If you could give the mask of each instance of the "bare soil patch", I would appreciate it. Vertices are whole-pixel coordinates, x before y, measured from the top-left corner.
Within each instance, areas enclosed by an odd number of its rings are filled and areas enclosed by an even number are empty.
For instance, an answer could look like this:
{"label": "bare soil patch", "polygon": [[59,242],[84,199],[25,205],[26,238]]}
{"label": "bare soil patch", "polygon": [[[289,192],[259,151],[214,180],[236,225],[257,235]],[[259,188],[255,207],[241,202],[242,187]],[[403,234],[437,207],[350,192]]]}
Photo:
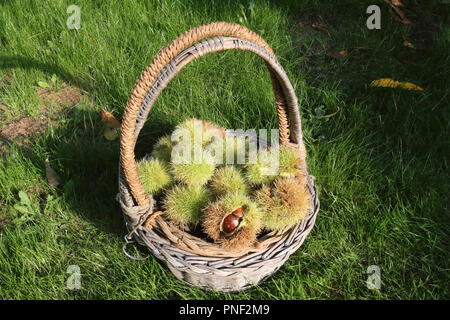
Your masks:
{"label": "bare soil patch", "polygon": [[[0,128],[0,136],[3,140],[12,141],[16,140],[18,138],[30,137],[31,135],[41,133],[47,128],[49,119],[46,115],[41,115],[36,118],[25,116],[22,117],[17,120],[8,123],[4,125]],[[19,146],[25,140],[18,139]]]}
{"label": "bare soil patch", "polygon": [[[80,89],[68,85],[64,83],[57,89],[51,88],[38,88],[37,93],[39,100],[42,104],[38,117],[23,116],[17,119],[4,123],[0,128],[0,141],[14,142],[20,146],[27,146],[31,143],[31,138],[44,132],[48,128],[50,124],[56,124],[56,120],[69,108],[74,106],[80,102],[82,97],[82,93]],[[8,106],[4,104],[0,104],[0,110],[7,110]],[[0,144],[0,150],[2,149]]]}
{"label": "bare soil patch", "polygon": [[64,107],[71,107],[79,103],[82,96],[82,92],[77,87],[70,86],[65,83],[63,83],[60,89],[57,91],[51,88],[39,88],[37,93],[40,101],[44,106],[49,106],[56,105]]}

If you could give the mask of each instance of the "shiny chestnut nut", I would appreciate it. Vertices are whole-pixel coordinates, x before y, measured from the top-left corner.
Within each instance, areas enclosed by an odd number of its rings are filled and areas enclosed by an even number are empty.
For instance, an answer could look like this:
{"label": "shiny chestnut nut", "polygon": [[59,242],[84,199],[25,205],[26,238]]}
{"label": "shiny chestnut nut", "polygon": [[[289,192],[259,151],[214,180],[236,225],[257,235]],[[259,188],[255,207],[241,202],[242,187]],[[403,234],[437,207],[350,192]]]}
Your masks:
{"label": "shiny chestnut nut", "polygon": [[244,216],[244,212],[243,208],[238,208],[225,217],[222,223],[222,230],[226,233],[230,233],[236,230],[240,224]]}

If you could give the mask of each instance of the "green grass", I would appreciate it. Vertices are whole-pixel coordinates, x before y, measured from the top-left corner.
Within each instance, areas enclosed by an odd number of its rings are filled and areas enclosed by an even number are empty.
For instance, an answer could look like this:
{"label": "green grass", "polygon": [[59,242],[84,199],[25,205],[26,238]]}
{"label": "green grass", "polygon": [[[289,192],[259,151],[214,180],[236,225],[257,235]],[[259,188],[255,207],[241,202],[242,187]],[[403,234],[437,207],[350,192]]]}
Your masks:
{"label": "green grass", "polygon": [[[404,299],[449,299],[449,293],[449,144],[449,5],[434,0],[423,4],[413,0],[405,11],[414,23],[408,27],[393,19],[384,1],[329,1],[305,0],[296,5],[263,1],[131,1],[126,5],[121,1],[96,2],[76,0],[81,9],[81,30],[69,30],[66,25],[68,1],[0,1],[0,127],[25,115],[36,118],[43,112],[37,95],[38,81],[51,82],[52,75],[85,93],[81,102],[68,110],[53,106],[48,116],[54,120],[44,132],[36,135],[29,144],[0,141],[0,299]],[[293,84],[299,99],[310,170],[319,188],[321,207],[315,226],[303,245],[274,276],[254,289],[236,294],[209,293],[181,283],[153,257],[143,262],[132,261],[121,252],[125,229],[120,209],[114,198],[117,192],[118,141],[108,141],[101,135],[100,110],[105,107],[121,119],[130,91],[141,72],[161,48],[184,31],[201,24],[219,20],[240,23],[259,33],[273,48]],[[158,100],[141,134],[137,147],[137,158],[151,151],[149,146],[185,118],[194,117],[211,121],[228,128],[277,128],[270,79],[263,63],[250,53],[229,51],[209,55],[190,64],[170,84]],[[383,77],[414,83],[424,88],[423,92],[368,87],[371,81]],[[371,4],[379,4],[382,12],[381,30],[367,30],[365,9]],[[67,290],[66,284],[68,265],[79,265],[82,274],[80,290]],[[367,267],[377,264],[381,270],[381,290],[369,290],[366,285]],[[48,157],[61,179],[61,186],[54,191],[46,181],[44,161]],[[347,59],[338,60],[327,54],[354,48]],[[328,26],[329,33],[310,29],[311,22]],[[402,46],[403,36],[418,46],[416,50]],[[331,114],[339,108],[340,112],[330,118],[319,118],[317,114]],[[28,193],[30,204],[19,197],[19,191]],[[402,61],[405,56],[415,61],[415,66]]]}

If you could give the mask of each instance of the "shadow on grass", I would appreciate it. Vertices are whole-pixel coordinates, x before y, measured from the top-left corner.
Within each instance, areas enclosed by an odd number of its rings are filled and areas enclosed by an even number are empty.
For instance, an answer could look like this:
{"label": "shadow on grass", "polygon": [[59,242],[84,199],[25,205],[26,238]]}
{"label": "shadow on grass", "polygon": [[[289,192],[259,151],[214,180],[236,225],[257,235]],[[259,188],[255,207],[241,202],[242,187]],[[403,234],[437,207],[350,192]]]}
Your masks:
{"label": "shadow on grass", "polygon": [[[448,50],[446,39],[447,15],[441,21],[437,20],[444,5],[440,4],[427,11],[421,11],[418,5],[410,5],[408,13],[415,22],[410,26],[404,26],[389,15],[383,18],[383,31],[361,34],[361,26],[365,26],[365,4],[351,5],[344,2],[337,7],[348,9],[344,12],[332,11],[332,4],[318,6],[309,12],[309,22],[314,21],[326,23],[331,30],[329,34],[320,31],[300,32],[296,24],[300,19],[295,8],[292,12],[292,43],[304,50],[292,50],[289,56],[285,58],[289,61],[296,61],[290,71],[303,77],[307,84],[318,90],[310,90],[309,95],[313,103],[305,107],[308,115],[315,113],[314,107],[325,106],[327,114],[334,112],[338,106],[329,104],[324,93],[331,88],[336,90],[339,102],[348,105],[359,104],[365,108],[364,113],[353,110],[343,110],[335,118],[318,123],[320,128],[313,128],[314,138],[324,135],[329,139],[350,131],[358,130],[358,126],[354,122],[359,116],[362,125],[359,129],[363,135],[370,136],[370,132],[377,133],[370,138],[374,144],[367,144],[366,151],[372,154],[385,155],[388,161],[392,160],[391,156],[400,150],[406,157],[401,161],[413,163],[409,169],[418,173],[422,171],[429,158],[440,159],[437,163],[439,169],[445,170],[448,166],[443,156],[449,151],[446,142],[448,107],[450,97],[446,84],[448,68],[441,68],[448,64]],[[392,78],[396,80],[413,82],[423,87],[423,93],[399,89],[373,88],[369,86],[370,82],[380,78]],[[407,38],[417,43],[422,43],[424,47],[413,49],[405,46],[402,41]],[[317,38],[309,48],[302,47],[305,35],[309,38]],[[352,52],[345,58],[332,56],[337,52],[344,49]],[[380,171],[388,165],[381,156],[379,165]],[[442,27],[429,24],[433,22],[440,23]],[[307,48],[311,54],[304,54]],[[340,115],[347,119],[339,120]],[[300,97],[299,104],[303,105]]]}
{"label": "shadow on grass", "polygon": [[[414,53],[414,59],[422,59],[424,64],[416,66],[405,66],[392,54],[391,45],[402,37],[387,38],[381,34],[364,40],[365,49],[357,40],[353,42],[344,40],[349,29],[342,28],[341,34],[328,40],[330,45],[359,46],[346,61],[336,61],[317,48],[314,54],[305,61],[301,51],[294,51],[283,59],[300,62],[290,68],[291,80],[295,79],[294,74],[305,76],[306,83],[314,85],[306,89],[310,95],[309,104],[303,112],[306,121],[312,120],[307,116],[314,113],[314,108],[327,103],[322,95],[327,86],[339,83],[337,90],[348,108],[342,110],[340,114],[326,122],[310,122],[309,126],[317,124],[316,133],[312,137],[319,150],[315,161],[326,163],[333,138],[342,138],[346,132],[353,132],[352,142],[360,146],[360,150],[371,163],[378,176],[383,176],[389,184],[376,191],[386,203],[403,201],[411,210],[424,209],[413,213],[418,217],[407,217],[407,211],[401,212],[404,225],[399,243],[409,247],[408,233],[424,234],[422,223],[413,221],[424,218],[427,223],[432,220],[426,232],[436,235],[439,245],[446,243],[445,226],[445,207],[448,185],[447,162],[444,157],[448,152],[447,139],[446,110],[448,99],[441,66],[446,64],[448,54],[445,46],[434,45],[432,55],[422,51]],[[94,224],[99,230],[122,237],[126,232],[119,207],[114,199],[117,192],[117,169],[119,154],[118,141],[109,142],[102,137],[99,113],[75,109],[68,125],[55,129],[52,135],[38,137],[39,149],[30,147],[23,148],[23,154],[32,160],[36,167],[43,167],[43,151],[55,162],[62,179],[62,187],[58,192],[64,194],[70,207],[86,220]],[[88,91],[96,89],[53,64],[47,64],[25,57],[0,57],[0,68],[35,68],[59,75],[73,85]],[[425,93],[417,93],[368,88],[368,81],[387,76],[402,80],[416,79],[425,89]],[[146,126],[137,146],[137,159],[150,150],[144,146],[151,146],[158,137],[170,130],[171,124],[157,118]],[[431,251],[429,265],[441,265],[440,248],[434,248],[435,240],[431,238],[418,241],[408,253]],[[332,205],[334,200],[323,191],[321,200],[325,208]],[[354,26],[353,16],[346,12],[340,24]],[[399,56],[408,53],[399,41],[395,53]],[[82,126],[87,118],[95,125],[88,128]],[[364,111],[350,108],[356,99],[358,108],[365,107]],[[433,202],[426,202],[427,194],[431,194]],[[320,142],[318,136],[324,136],[328,141]],[[299,44],[298,40],[292,35],[293,44]],[[319,184],[326,178],[318,175]],[[360,35],[354,33],[352,38],[359,39]],[[324,37],[318,31],[313,36]],[[360,18],[362,24],[361,12],[357,11]],[[309,69],[308,63],[315,67]],[[342,190],[330,190],[337,193]],[[442,227],[435,227],[442,222]]]}
{"label": "shadow on grass", "polygon": [[[21,68],[25,70],[30,69],[40,70],[46,73],[50,76],[54,74],[58,76],[66,81],[70,84],[78,88],[87,92],[96,91],[92,89],[101,89],[103,83],[99,83],[95,88],[87,81],[68,72],[64,69],[60,67],[56,64],[52,63],[43,62],[36,59],[24,56],[16,56],[0,55],[0,69]],[[126,101],[128,97],[125,97],[118,91],[110,88],[110,92],[111,96],[117,97],[121,99],[120,101]]]}
{"label": "shadow on grass", "polygon": [[[100,230],[123,237],[126,232],[123,222],[120,207],[115,199],[118,189],[119,138],[114,141],[108,141],[103,135],[100,113],[76,107],[61,109],[56,116],[55,124],[50,133],[31,134],[28,138],[28,143],[15,144],[28,159],[37,167],[43,168],[45,157],[49,157],[61,179],[61,187],[56,193],[65,197],[67,204],[84,219],[92,223]],[[35,59],[21,56],[0,56],[0,69],[18,68],[31,69],[38,69],[51,74],[56,74],[71,85],[88,92],[92,89],[85,81],[72,75],[56,65],[39,62]],[[163,134],[171,130],[171,124],[156,118],[145,125],[135,151],[137,159],[141,157],[151,150],[146,146],[151,146]],[[3,139],[2,153],[6,156],[8,145],[15,142],[9,142]],[[65,120],[63,125],[58,125],[59,120]]]}
{"label": "shadow on grass", "polygon": [[[374,211],[372,219],[364,216],[373,211],[370,207],[353,218],[356,231],[358,223],[367,223],[366,234],[354,234],[355,237],[366,237],[383,243],[384,252],[390,252],[397,245],[402,248],[395,254],[395,263],[404,263],[405,268],[413,268],[424,279],[439,287],[441,278],[447,278],[443,271],[449,264],[439,257],[448,248],[447,231],[449,225],[447,219],[449,183],[448,162],[449,146],[448,142],[449,94],[447,82],[448,64],[448,22],[441,21],[438,27],[428,25],[439,13],[441,6],[437,5],[429,11],[421,10],[416,6],[407,11],[414,22],[412,26],[405,26],[391,18],[384,10],[383,27],[379,32],[365,32],[361,29],[365,22],[364,11],[352,9],[339,17],[339,25],[330,26],[330,34],[314,31],[310,37],[318,37],[302,50],[293,50],[287,61],[298,61],[290,71],[303,77],[313,87],[308,90],[306,110],[306,128],[313,126],[311,136],[316,152],[317,174],[322,211],[333,212],[333,206],[339,205],[339,197],[357,199],[359,208],[363,207],[367,197],[376,196],[388,210]],[[337,156],[330,153],[344,139],[358,148],[358,153],[349,157],[349,161],[366,161],[370,164],[371,182],[355,171],[343,176],[353,182],[357,182],[374,189],[361,198],[339,189],[340,181],[328,183],[330,171],[325,165]],[[425,89],[419,92],[388,88],[374,88],[369,86],[370,82],[380,78],[391,78],[395,80],[413,82]],[[336,101],[344,107],[339,114],[325,121],[314,119],[315,109],[323,105],[329,114],[338,109]],[[316,17],[325,17],[330,14],[322,6],[310,14]],[[336,59],[332,54],[344,50],[354,49],[348,57]],[[403,38],[422,45],[414,50],[403,44]],[[292,41],[301,48],[303,39],[294,32],[291,36]],[[333,89],[338,99],[327,99],[326,95]],[[401,277],[410,277],[409,273],[400,269]],[[401,261],[399,251],[410,258]],[[386,259],[373,253],[372,259]],[[348,163],[349,167],[359,168],[355,163]],[[428,257],[416,258],[426,251]],[[327,222],[319,217],[318,224]],[[384,211],[385,216],[374,216]],[[311,53],[305,58],[305,51]],[[415,291],[412,285],[408,290]],[[379,220],[378,226],[373,219]]]}

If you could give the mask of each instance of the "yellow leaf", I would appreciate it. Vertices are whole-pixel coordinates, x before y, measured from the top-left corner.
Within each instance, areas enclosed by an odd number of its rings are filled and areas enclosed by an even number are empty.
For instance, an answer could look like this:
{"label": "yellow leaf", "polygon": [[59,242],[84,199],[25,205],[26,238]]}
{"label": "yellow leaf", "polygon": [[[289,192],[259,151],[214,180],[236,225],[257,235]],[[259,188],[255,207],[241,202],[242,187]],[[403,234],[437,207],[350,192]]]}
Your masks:
{"label": "yellow leaf", "polygon": [[416,49],[416,47],[409,41],[403,36],[403,41],[402,43],[403,45],[412,49]]}
{"label": "yellow leaf", "polygon": [[402,82],[396,81],[390,78],[380,78],[382,79],[375,80],[371,82],[370,86],[375,87],[385,87],[396,88],[398,87],[409,90],[422,91],[424,89],[414,84],[407,82]]}
{"label": "yellow leaf", "polygon": [[105,126],[104,129],[103,134],[104,132],[104,136],[107,140],[112,141],[116,140],[119,136],[120,130],[120,128],[116,128],[110,127]]}
{"label": "yellow leaf", "polygon": [[340,112],[340,107],[338,106],[336,111],[330,114],[322,116],[325,118],[330,118],[336,115]]}
{"label": "yellow leaf", "polygon": [[46,175],[48,182],[51,187],[55,188],[60,184],[58,175],[56,173],[50,166],[49,160],[50,159],[46,158],[45,163]]}
{"label": "yellow leaf", "polygon": [[323,25],[314,23],[313,22],[312,26],[314,29],[326,32],[330,33],[329,32],[328,28]]}
{"label": "yellow leaf", "polygon": [[120,122],[114,117],[115,116],[106,110],[104,108],[101,112],[101,114],[102,122],[108,127],[114,128],[119,127],[121,126]]}
{"label": "yellow leaf", "polygon": [[414,84],[407,82],[400,82],[399,86],[402,88],[409,90],[423,91],[424,90],[420,87]]}

